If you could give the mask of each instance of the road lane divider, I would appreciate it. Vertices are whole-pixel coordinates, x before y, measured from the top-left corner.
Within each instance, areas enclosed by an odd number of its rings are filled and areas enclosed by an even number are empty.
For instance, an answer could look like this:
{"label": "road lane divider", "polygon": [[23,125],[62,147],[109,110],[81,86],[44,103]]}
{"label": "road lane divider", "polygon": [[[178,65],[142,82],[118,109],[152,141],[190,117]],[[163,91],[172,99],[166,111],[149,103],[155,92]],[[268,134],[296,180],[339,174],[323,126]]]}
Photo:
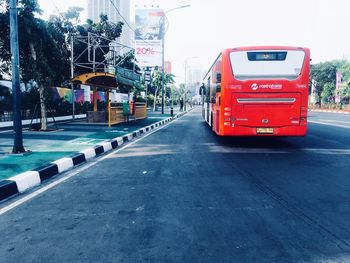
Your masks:
{"label": "road lane divider", "polygon": [[27,190],[35,186],[40,185],[41,182],[39,174],[37,171],[27,171],[29,172],[25,172],[12,177],[11,176],[11,180],[15,181],[17,186],[18,191],[19,193],[23,193]]}
{"label": "road lane divider", "polygon": [[52,163],[57,165],[59,174],[69,170],[74,167],[72,158],[66,157],[59,159],[53,162]]}
{"label": "road lane divider", "polygon": [[174,116],[145,127],[126,135],[122,137],[117,137],[95,145],[94,147],[85,149],[69,157],[65,157],[52,162],[29,171],[16,175],[5,180],[0,180],[0,203],[19,194],[21,194],[32,188],[37,186],[55,176],[68,171],[101,155],[111,151],[136,138],[151,132],[161,126],[181,117],[192,109],[180,113]]}
{"label": "road lane divider", "polygon": [[18,188],[16,182],[12,180],[3,180],[1,181],[0,182],[0,200],[3,200],[11,196],[18,194]]}
{"label": "road lane divider", "polygon": [[33,170],[36,171],[39,173],[39,174],[41,181],[44,181],[49,179],[54,176],[58,174],[59,172],[57,164],[51,163],[50,164],[42,166]]}
{"label": "road lane divider", "polygon": [[83,154],[84,154],[86,161],[91,159],[95,157],[96,155],[95,149],[89,148],[81,151],[79,152]]}
{"label": "road lane divider", "polygon": [[105,142],[97,144],[103,147],[103,151],[106,152],[112,150],[112,146],[111,142]]}
{"label": "road lane divider", "polygon": [[86,162],[86,159],[84,154],[82,153],[77,153],[79,154],[75,154],[71,156],[73,162],[73,166],[75,166],[84,162]]}

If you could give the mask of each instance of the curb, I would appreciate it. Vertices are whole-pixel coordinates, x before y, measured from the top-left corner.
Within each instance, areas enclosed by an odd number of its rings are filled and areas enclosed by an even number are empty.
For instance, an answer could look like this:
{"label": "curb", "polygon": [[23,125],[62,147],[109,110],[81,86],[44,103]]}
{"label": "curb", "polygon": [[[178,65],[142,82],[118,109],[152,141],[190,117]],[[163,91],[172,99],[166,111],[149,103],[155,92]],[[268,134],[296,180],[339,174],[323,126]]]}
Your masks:
{"label": "curb", "polygon": [[339,113],[346,114],[350,114],[350,112],[346,111],[338,110],[330,110],[314,109],[308,109],[308,111],[313,112],[319,112],[334,113]]}
{"label": "curb", "polygon": [[184,115],[184,114],[193,109],[187,110],[189,111],[179,113],[173,117],[170,117],[158,122],[142,128],[129,134],[100,143],[91,148],[85,149],[68,157],[65,157],[52,162],[29,171],[24,172],[9,178],[0,181],[0,202],[23,193],[32,188],[41,184],[47,180],[57,175],[72,169],[79,165],[85,163],[89,160],[113,150],[127,142],[131,141],[135,138],[140,136]]}

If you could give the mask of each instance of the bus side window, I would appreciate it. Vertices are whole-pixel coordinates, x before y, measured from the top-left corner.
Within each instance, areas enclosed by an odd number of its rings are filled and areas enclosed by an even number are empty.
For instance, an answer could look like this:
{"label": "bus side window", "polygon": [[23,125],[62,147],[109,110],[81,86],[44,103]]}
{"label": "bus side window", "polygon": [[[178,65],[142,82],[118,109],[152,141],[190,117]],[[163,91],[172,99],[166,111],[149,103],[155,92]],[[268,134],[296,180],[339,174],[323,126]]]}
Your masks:
{"label": "bus side window", "polygon": [[206,102],[210,102],[210,76],[207,81],[206,92]]}
{"label": "bus side window", "polygon": [[216,101],[216,85],[214,82],[210,87],[210,101],[211,103],[215,103]]}
{"label": "bus side window", "polygon": [[219,72],[217,73],[216,74],[216,83],[221,83],[221,73]]}

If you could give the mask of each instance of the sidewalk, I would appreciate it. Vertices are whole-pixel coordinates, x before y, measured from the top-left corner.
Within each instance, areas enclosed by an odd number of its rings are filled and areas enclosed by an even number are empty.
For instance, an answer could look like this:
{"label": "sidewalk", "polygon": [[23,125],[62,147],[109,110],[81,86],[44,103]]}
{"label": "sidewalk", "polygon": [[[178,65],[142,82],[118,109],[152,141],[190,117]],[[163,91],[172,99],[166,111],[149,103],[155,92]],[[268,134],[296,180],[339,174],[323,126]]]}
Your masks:
{"label": "sidewalk", "polygon": [[158,112],[148,112],[148,119],[115,125],[110,128],[106,125],[94,124],[89,124],[84,121],[78,121],[58,124],[58,130],[48,132],[23,130],[23,141],[25,150],[30,151],[29,153],[17,155],[7,154],[12,151],[13,143],[13,131],[0,131],[0,181],[20,173],[31,170],[64,157],[69,157],[78,152],[115,138],[124,136],[140,129],[158,122],[170,117],[170,110],[166,109],[164,116]]}

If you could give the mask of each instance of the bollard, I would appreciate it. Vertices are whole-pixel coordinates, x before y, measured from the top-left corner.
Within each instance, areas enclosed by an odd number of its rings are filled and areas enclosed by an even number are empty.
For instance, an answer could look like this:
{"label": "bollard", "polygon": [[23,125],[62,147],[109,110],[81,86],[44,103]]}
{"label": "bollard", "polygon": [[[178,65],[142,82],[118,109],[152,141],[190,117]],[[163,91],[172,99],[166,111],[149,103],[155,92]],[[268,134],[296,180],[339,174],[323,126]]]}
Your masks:
{"label": "bollard", "polygon": [[170,110],[171,117],[173,117],[173,107],[171,107]]}

